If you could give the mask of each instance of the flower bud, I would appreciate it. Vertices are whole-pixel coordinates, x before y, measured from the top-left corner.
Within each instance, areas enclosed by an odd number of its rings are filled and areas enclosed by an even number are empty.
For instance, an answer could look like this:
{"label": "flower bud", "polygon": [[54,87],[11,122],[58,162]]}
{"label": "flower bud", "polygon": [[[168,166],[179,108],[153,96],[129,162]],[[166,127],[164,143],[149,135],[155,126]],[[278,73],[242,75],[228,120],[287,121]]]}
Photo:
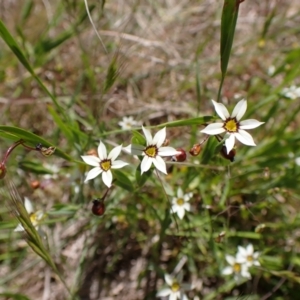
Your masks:
{"label": "flower bud", "polygon": [[30,184],[31,188],[36,189],[40,187],[40,182],[37,180],[33,180],[35,181],[31,181]]}
{"label": "flower bud", "polygon": [[201,144],[195,144],[189,151],[189,153],[193,156],[198,156],[200,153],[202,149],[201,148]]}
{"label": "flower bud", "polygon": [[92,212],[94,215],[101,216],[104,214],[105,210],[104,200],[99,198],[94,200],[93,201]]}
{"label": "flower bud", "polygon": [[227,149],[225,145],[223,145],[220,152],[222,156],[226,159],[231,160],[229,161],[233,162],[236,154],[236,150],[234,149],[233,149],[228,153],[227,154]]}
{"label": "flower bud", "polygon": [[5,164],[1,163],[0,166],[0,179],[3,179],[5,177],[6,173],[6,168]]}
{"label": "flower bud", "polygon": [[187,156],[185,150],[181,148],[180,148],[175,149],[179,152],[180,152],[180,153],[173,156],[172,156],[171,160],[175,162],[183,162],[185,161]]}
{"label": "flower bud", "polygon": [[56,148],[52,146],[48,147],[44,147],[41,143],[38,143],[35,147],[36,150],[41,152],[43,156],[47,156],[46,157],[50,156],[55,152]]}

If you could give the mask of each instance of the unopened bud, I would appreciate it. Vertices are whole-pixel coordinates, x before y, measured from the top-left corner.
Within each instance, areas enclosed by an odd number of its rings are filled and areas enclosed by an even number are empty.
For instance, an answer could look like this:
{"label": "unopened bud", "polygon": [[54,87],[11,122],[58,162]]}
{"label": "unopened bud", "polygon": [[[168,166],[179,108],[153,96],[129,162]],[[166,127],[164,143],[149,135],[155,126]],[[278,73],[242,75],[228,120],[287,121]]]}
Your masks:
{"label": "unopened bud", "polygon": [[90,149],[87,153],[89,155],[93,156],[98,157],[98,153],[96,149],[94,148]]}
{"label": "unopened bud", "polygon": [[50,156],[55,152],[56,148],[52,146],[47,148],[46,147],[42,147],[41,151],[42,155],[47,157]]}
{"label": "unopened bud", "polygon": [[173,156],[172,156],[171,160],[175,162],[183,162],[185,161],[187,156],[185,150],[181,148],[178,148],[176,149],[179,153]]}
{"label": "unopened bud", "polygon": [[30,186],[34,189],[36,189],[40,187],[40,182],[37,180],[32,181],[30,182]]}
{"label": "unopened bud", "polygon": [[1,163],[0,166],[0,179],[3,179],[5,177],[6,173],[6,168],[5,164]]}
{"label": "unopened bud", "polygon": [[234,149],[233,149],[228,153],[227,154],[227,149],[225,145],[223,145],[220,152],[222,156],[226,159],[231,160],[229,161],[233,162],[236,154],[236,150]]}
{"label": "unopened bud", "polygon": [[201,144],[195,144],[189,151],[189,153],[193,156],[198,156],[200,153],[202,149],[201,146]]}

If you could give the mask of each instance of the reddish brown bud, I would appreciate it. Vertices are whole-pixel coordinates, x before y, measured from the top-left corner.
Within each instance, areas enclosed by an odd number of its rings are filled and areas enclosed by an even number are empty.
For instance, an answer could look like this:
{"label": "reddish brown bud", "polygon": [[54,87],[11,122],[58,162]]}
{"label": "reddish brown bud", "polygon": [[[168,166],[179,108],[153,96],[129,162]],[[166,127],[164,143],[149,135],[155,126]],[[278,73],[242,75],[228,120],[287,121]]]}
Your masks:
{"label": "reddish brown bud", "polygon": [[198,156],[200,153],[202,149],[201,146],[201,144],[195,144],[189,151],[189,153],[193,156]]}
{"label": "reddish brown bud", "polygon": [[101,216],[104,214],[105,210],[104,200],[99,198],[94,200],[93,199],[93,203],[92,212],[94,215]]}
{"label": "reddish brown bud", "polygon": [[236,154],[236,150],[234,149],[233,149],[228,153],[227,154],[227,149],[225,145],[223,145],[220,152],[222,156],[226,159],[231,160],[229,161],[233,162]]}
{"label": "reddish brown bud", "polygon": [[5,164],[1,163],[0,166],[0,179],[3,179],[5,177],[6,173],[6,168]]}
{"label": "reddish brown bud", "polygon": [[89,155],[98,157],[98,153],[96,149],[94,148],[90,149],[87,153]]}
{"label": "reddish brown bud", "polygon": [[40,182],[37,180],[33,180],[35,181],[31,181],[30,184],[31,188],[36,189],[40,187]]}
{"label": "reddish brown bud", "polygon": [[172,156],[171,160],[175,162],[183,162],[185,161],[187,156],[185,150],[181,148],[180,148],[175,149],[179,152],[180,152],[180,153],[173,156]]}

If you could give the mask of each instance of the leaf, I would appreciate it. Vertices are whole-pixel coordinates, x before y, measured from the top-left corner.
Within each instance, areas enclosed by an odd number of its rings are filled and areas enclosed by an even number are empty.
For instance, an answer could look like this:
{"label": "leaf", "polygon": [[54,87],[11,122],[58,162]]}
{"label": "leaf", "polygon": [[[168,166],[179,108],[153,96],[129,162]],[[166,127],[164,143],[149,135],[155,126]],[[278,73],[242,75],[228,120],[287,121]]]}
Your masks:
{"label": "leaf", "polygon": [[239,6],[242,1],[240,0],[224,0],[222,15],[221,20],[221,34],[220,53],[221,67],[222,77],[219,89],[218,96],[218,101],[220,101],[222,87],[226,74],[229,60],[232,46],[234,37],[237,19],[238,18]]}
{"label": "leaf", "polygon": [[116,185],[117,185],[121,187],[130,192],[133,192],[134,190],[133,184],[132,183],[128,177],[127,178],[126,174],[119,170],[113,170],[113,174],[115,179],[117,179]]}
{"label": "leaf", "polygon": [[[21,139],[33,145],[37,145],[39,143],[46,147],[55,146],[42,138],[32,133],[17,127],[7,126],[2,125],[1,127],[0,125],[0,136],[2,136],[6,138],[9,138],[15,141]],[[55,155],[65,159],[69,161],[74,161],[74,159],[65,153],[61,150],[57,148],[56,149],[53,155]]]}

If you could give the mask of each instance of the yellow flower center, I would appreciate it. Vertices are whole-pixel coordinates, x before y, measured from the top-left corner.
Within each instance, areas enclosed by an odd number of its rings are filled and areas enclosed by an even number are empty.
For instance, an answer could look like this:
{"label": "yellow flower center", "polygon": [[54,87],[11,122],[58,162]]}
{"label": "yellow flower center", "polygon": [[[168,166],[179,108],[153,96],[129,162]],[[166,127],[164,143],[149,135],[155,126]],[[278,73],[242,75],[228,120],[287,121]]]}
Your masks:
{"label": "yellow flower center", "polygon": [[171,290],[174,292],[175,292],[179,291],[180,287],[179,283],[176,281],[174,281],[171,286]]}
{"label": "yellow flower center", "polygon": [[32,224],[34,227],[38,225],[39,221],[38,217],[36,213],[31,213],[29,217],[30,217],[30,220]]}
{"label": "yellow flower center", "polygon": [[247,261],[252,262],[253,261],[253,257],[254,256],[250,255],[248,256],[247,257]]}
{"label": "yellow flower center", "polygon": [[176,201],[179,206],[182,206],[184,204],[184,200],[182,198],[178,198],[177,201]]}
{"label": "yellow flower center", "polygon": [[144,151],[145,154],[150,157],[155,158],[158,152],[158,150],[156,146],[151,145],[147,147]]}
{"label": "yellow flower center", "polygon": [[231,132],[237,132],[238,130],[239,124],[234,117],[233,119],[229,119],[225,121],[224,126],[223,126],[226,131]]}
{"label": "yellow flower center", "polygon": [[236,262],[233,266],[233,269],[235,273],[240,273],[241,271],[241,264],[237,263]]}
{"label": "yellow flower center", "polygon": [[109,159],[104,159],[106,160],[102,160],[100,163],[100,166],[103,171],[107,171],[111,169],[111,160]]}

